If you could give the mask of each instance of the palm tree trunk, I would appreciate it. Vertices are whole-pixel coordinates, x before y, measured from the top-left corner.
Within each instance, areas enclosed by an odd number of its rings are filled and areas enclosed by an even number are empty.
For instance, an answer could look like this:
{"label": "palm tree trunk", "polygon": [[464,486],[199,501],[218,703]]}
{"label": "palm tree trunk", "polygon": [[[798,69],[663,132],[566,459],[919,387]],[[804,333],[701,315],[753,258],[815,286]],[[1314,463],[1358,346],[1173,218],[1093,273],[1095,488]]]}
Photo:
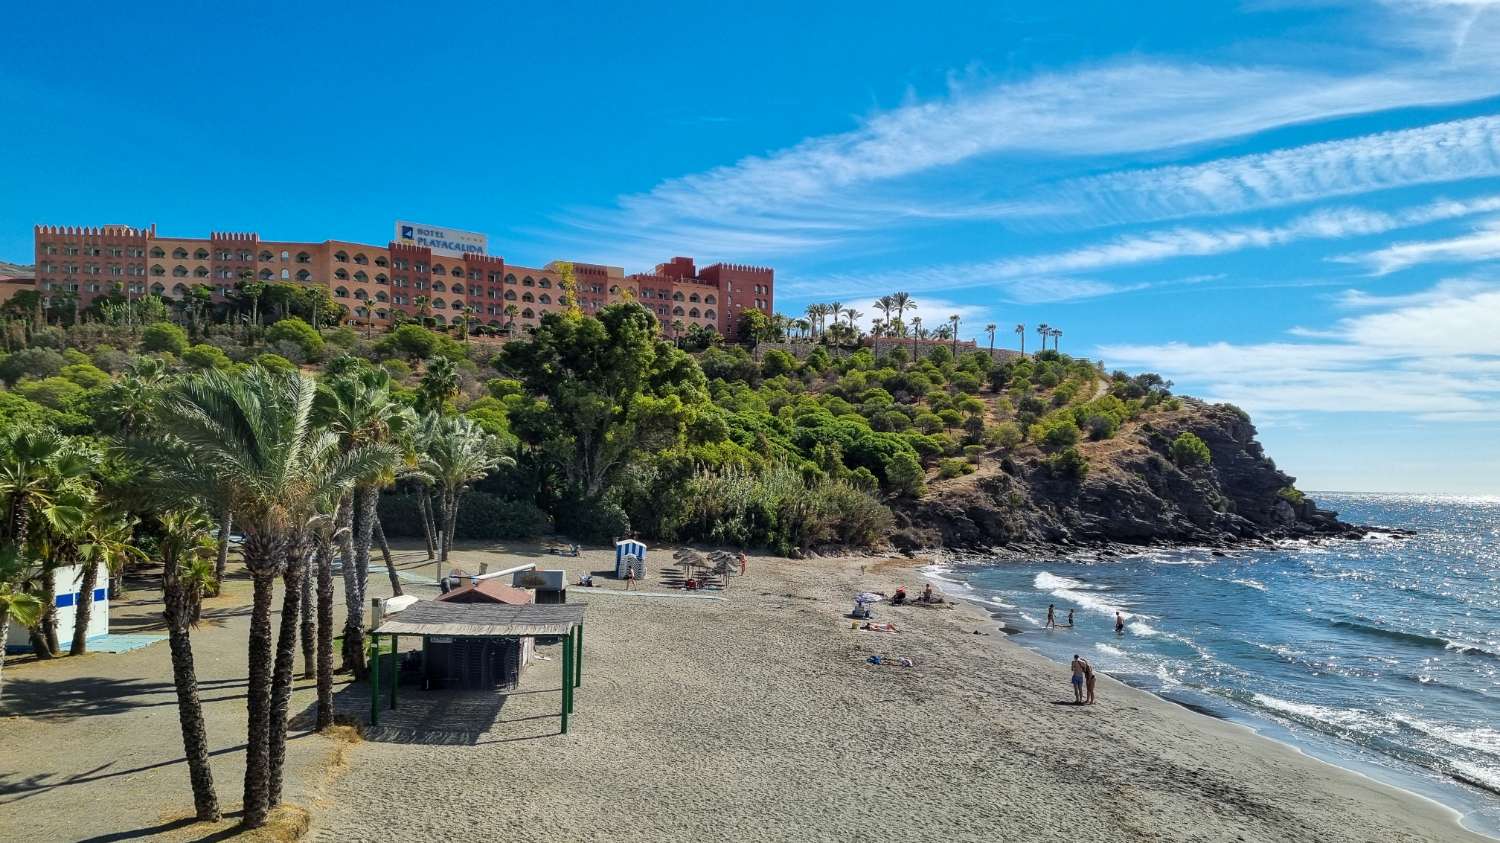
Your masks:
{"label": "palm tree trunk", "polygon": [[248,828],[258,828],[265,823],[269,809],[270,781],[269,753],[271,737],[272,677],[272,636],[270,616],[274,592],[274,565],[250,564],[254,556],[247,545],[255,540],[247,535],[246,558],[253,577],[253,600],[248,645],[249,671],[247,690],[248,721],[243,801],[243,824]]}
{"label": "palm tree trunk", "polygon": [[435,529],[432,516],[430,496],[424,487],[419,487],[417,495],[429,560],[436,558],[436,546],[434,540]]}
{"label": "palm tree trunk", "polygon": [[377,509],[372,518],[373,522],[375,539],[379,544],[388,573],[391,585],[393,596],[403,596],[403,590],[393,560],[391,551],[378,516],[378,504]]}
{"label": "palm tree trunk", "polygon": [[79,594],[69,655],[74,656],[85,654],[87,632],[93,605],[93,595],[97,582],[98,564],[93,562],[85,562]]}
{"label": "palm tree trunk", "polygon": [[56,605],[55,570],[44,570],[42,577],[42,594],[37,598],[43,602],[43,612],[36,626],[30,630],[30,639],[34,654],[39,659],[50,659],[54,657],[58,648],[55,632]]}
{"label": "palm tree trunk", "polygon": [[332,697],[333,653],[332,643],[333,633],[333,612],[334,592],[331,566],[333,554],[332,542],[326,539],[319,542],[316,559],[317,571],[317,666],[316,675],[317,697],[315,728],[321,731],[333,724]]}
{"label": "palm tree trunk", "polygon": [[176,560],[167,560],[163,578],[163,593],[173,671],[173,678],[178,700],[179,720],[194,799],[196,818],[201,821],[218,821],[221,816],[210,766],[206,730],[198,690],[193,652],[189,635],[190,625],[187,616],[191,610],[175,572]]}
{"label": "palm tree trunk", "polygon": [[312,679],[315,674],[315,630],[313,592],[313,576],[305,571],[301,578],[300,619],[300,630],[301,644],[304,662],[304,679]]}
{"label": "palm tree trunk", "polygon": [[6,642],[8,641],[8,635],[11,621],[8,606],[0,605],[0,698],[3,698],[3,672],[5,657]]}
{"label": "palm tree trunk", "polygon": [[287,725],[295,667],[299,623],[306,555],[300,542],[288,556],[283,578],[284,592],[273,674],[268,751],[268,806],[274,807],[280,804],[281,799]]}
{"label": "palm tree trunk", "polygon": [[341,526],[345,531],[342,536],[344,594],[346,605],[346,619],[342,644],[343,669],[350,671],[358,679],[363,679],[365,674],[363,630],[363,594],[361,590],[355,562],[354,536],[358,531],[359,512],[353,495],[346,495],[341,505]]}
{"label": "palm tree trunk", "polygon": [[229,549],[229,539],[232,529],[232,515],[226,507],[220,518],[219,531],[217,542],[217,555],[215,569],[215,583],[213,596],[218,596],[222,591],[224,579],[226,575]]}

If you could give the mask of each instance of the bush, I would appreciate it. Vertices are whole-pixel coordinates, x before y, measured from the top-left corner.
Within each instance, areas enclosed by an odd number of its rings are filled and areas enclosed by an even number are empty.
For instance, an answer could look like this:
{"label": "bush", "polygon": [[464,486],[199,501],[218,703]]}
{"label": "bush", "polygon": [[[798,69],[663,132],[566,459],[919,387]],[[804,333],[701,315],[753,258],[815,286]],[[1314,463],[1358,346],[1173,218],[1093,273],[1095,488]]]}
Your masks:
{"label": "bush", "polygon": [[[508,500],[484,492],[470,491],[461,498],[455,525],[455,539],[480,541],[534,538],[550,531],[550,521],[545,512],[529,501]],[[382,494],[378,504],[381,523],[387,535],[394,537],[419,538],[424,536],[416,496],[409,494]]]}
{"label": "bush", "polygon": [[1019,425],[1014,422],[1003,422],[987,430],[986,437],[988,442],[993,446],[1008,450],[1018,447],[1024,440],[1024,435]]}
{"label": "bush", "polygon": [[62,377],[85,389],[97,389],[110,383],[110,376],[104,371],[89,363],[79,363],[64,367],[61,373]]}
{"label": "bush", "polygon": [[1048,459],[1048,466],[1053,475],[1058,477],[1079,480],[1086,476],[1089,468],[1087,459],[1080,453],[1076,447],[1068,447]]}
{"label": "bush", "polygon": [[1032,426],[1030,433],[1032,439],[1047,451],[1055,452],[1076,445],[1081,438],[1081,434],[1071,415],[1065,412],[1048,417]]}
{"label": "bush", "polygon": [[257,356],[254,360],[255,364],[272,371],[286,373],[294,373],[298,370],[296,365],[286,358],[276,354],[266,353]]}
{"label": "bush", "polygon": [[1292,504],[1299,507],[1303,505],[1306,499],[1304,493],[1292,486],[1286,486],[1278,491],[1278,496]]}
{"label": "bush", "polygon": [[144,351],[166,352],[176,355],[180,355],[187,350],[189,344],[186,332],[180,327],[170,323],[160,322],[147,326],[142,333],[141,346]]}
{"label": "bush", "polygon": [[94,350],[91,358],[94,365],[107,372],[115,373],[122,370],[129,364],[131,359],[129,355],[109,345],[102,345]]}
{"label": "bush", "polygon": [[65,378],[56,376],[37,380],[23,380],[14,388],[17,394],[40,405],[56,410],[62,410],[84,393],[84,388]]}
{"label": "bush", "polygon": [[941,478],[948,479],[961,476],[973,470],[966,460],[958,458],[948,458],[939,462],[939,475]]}
{"label": "bush", "polygon": [[395,358],[384,361],[381,365],[395,382],[402,383],[408,380],[411,376],[412,370],[409,364],[405,361]]}
{"label": "bush", "polygon": [[612,500],[603,499],[594,501],[563,502],[559,506],[557,517],[558,531],[579,540],[592,543],[603,543],[628,534],[631,528],[630,519],[622,507]]}
{"label": "bush", "polygon": [[206,344],[197,344],[186,350],[181,357],[183,363],[192,368],[200,370],[217,369],[225,369],[231,365],[231,361],[227,355],[217,347]]}
{"label": "bush", "polygon": [[1172,442],[1170,452],[1173,462],[1181,468],[1187,468],[1211,464],[1211,452],[1203,440],[1191,432],[1183,432]]}
{"label": "bush", "polygon": [[60,352],[49,348],[25,348],[3,357],[0,361],[0,378],[10,385],[23,378],[41,379],[58,376],[69,363]]}
{"label": "bush", "polygon": [[767,378],[793,374],[797,371],[798,364],[796,358],[789,353],[778,349],[771,349],[764,354],[761,367],[763,376]]}
{"label": "bush", "polygon": [[326,337],[326,342],[346,350],[354,348],[359,340],[358,334],[351,328],[347,326],[341,326],[336,329],[328,333]]}
{"label": "bush", "polygon": [[296,317],[289,317],[275,323],[266,331],[266,342],[274,347],[286,342],[299,347],[304,360],[315,361],[321,358],[325,345],[324,340],[312,326]]}

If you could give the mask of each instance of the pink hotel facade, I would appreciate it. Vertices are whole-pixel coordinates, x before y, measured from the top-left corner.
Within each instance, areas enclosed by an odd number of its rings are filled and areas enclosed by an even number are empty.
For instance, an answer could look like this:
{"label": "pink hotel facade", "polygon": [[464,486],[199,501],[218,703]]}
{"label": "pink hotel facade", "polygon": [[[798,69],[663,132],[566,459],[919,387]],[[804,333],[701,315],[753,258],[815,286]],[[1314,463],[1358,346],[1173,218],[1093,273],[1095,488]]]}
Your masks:
{"label": "pink hotel facade", "polygon": [[[392,241],[383,246],[332,239],[318,242],[261,240],[256,233],[212,232],[208,238],[182,238],[159,236],[154,225],[143,228],[115,225],[89,227],[35,226],[35,285],[42,293],[75,292],[83,305],[120,285],[131,294],[178,298],[199,283],[210,287],[219,301],[242,279],[321,286],[349,310],[349,320],[354,324],[388,325],[397,311],[416,316],[424,299],[430,315],[440,324],[449,324],[469,307],[478,323],[500,328],[513,322],[506,308],[515,304],[514,325],[536,326],[542,314],[560,309],[560,260],[536,268],[506,263],[503,257],[470,252],[458,257],[434,252],[431,248]],[[571,261],[580,306],[587,314],[631,297],[656,314],[669,335],[675,324],[711,327],[723,335],[734,332],[741,309],[756,309],[770,316],[774,306],[774,269],[718,262],[700,269],[691,257],[675,257],[649,272],[626,274],[621,267]]]}

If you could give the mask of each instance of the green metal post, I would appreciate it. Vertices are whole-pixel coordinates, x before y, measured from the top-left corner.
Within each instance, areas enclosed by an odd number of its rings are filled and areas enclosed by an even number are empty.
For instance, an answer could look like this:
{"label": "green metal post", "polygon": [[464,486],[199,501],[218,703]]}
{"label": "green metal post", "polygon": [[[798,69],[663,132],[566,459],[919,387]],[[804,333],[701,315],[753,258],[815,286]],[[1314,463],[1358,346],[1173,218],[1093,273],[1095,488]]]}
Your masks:
{"label": "green metal post", "polygon": [[574,665],[575,669],[574,680],[574,688],[581,686],[583,658],[583,626],[580,622],[576,628],[576,639]]}
{"label": "green metal post", "polygon": [[373,652],[370,665],[371,711],[370,722],[372,726],[378,725],[379,700],[379,636],[372,633],[371,638]]}
{"label": "green metal post", "polygon": [[566,677],[570,675],[572,668],[570,638],[563,638],[563,673],[561,711],[561,734],[568,734],[568,717],[571,706],[570,693],[570,685]]}
{"label": "green metal post", "polygon": [[397,704],[397,688],[399,681],[399,636],[393,633],[391,636],[392,645],[393,663],[391,673],[390,697],[389,706],[393,711]]}

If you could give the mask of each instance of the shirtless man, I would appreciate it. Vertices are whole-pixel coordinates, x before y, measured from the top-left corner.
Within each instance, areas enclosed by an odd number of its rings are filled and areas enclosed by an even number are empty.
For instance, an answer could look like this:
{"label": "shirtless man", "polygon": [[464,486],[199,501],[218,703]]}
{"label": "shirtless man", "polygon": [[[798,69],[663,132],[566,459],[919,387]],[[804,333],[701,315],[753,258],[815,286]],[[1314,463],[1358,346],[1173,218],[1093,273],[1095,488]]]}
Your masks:
{"label": "shirtless man", "polygon": [[1075,653],[1070,668],[1072,673],[1071,680],[1075,697],[1075,704],[1084,704],[1085,673],[1088,663]]}
{"label": "shirtless man", "polygon": [[1055,619],[1055,604],[1049,604],[1045,626],[1049,628],[1056,626]]}
{"label": "shirtless man", "polygon": [[1125,627],[1125,623],[1121,612],[1117,611],[1115,622],[1115,631],[1117,635],[1123,634]]}

